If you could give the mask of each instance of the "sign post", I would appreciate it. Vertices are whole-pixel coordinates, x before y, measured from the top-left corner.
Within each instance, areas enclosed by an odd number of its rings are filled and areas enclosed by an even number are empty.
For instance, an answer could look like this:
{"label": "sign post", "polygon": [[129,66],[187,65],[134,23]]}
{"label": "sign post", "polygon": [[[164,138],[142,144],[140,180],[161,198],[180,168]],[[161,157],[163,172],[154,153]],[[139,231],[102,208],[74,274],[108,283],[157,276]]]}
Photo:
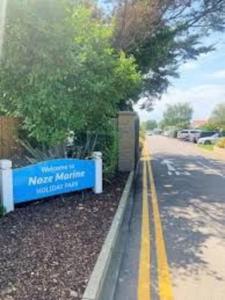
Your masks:
{"label": "sign post", "polygon": [[1,202],[4,208],[6,213],[8,213],[14,210],[13,188],[13,184],[12,167],[12,162],[9,160],[0,160],[0,196]]}
{"label": "sign post", "polygon": [[98,194],[102,193],[103,189],[103,179],[102,172],[103,174],[102,159],[102,153],[100,152],[93,152],[93,158],[95,162],[95,182],[94,191],[97,195]]}

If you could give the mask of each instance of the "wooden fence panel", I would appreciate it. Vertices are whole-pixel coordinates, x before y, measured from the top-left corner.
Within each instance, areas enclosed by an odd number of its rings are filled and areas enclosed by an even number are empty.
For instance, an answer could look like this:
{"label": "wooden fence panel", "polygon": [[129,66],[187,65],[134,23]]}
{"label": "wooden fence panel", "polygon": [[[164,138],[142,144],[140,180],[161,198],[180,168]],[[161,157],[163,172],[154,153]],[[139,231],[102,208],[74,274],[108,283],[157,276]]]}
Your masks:
{"label": "wooden fence panel", "polygon": [[18,129],[21,122],[21,120],[17,118],[7,117],[0,117],[0,159],[7,159],[12,158],[15,154],[20,154],[21,150],[21,147],[19,146],[18,139]]}

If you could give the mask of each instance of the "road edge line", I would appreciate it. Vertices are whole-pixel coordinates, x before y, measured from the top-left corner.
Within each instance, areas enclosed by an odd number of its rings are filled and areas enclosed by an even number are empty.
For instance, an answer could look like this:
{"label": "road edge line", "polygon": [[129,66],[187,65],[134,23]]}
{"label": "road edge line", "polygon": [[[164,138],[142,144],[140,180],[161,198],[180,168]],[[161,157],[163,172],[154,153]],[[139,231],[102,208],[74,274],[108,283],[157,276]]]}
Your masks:
{"label": "road edge line", "polygon": [[149,152],[149,159],[147,163],[149,173],[149,177],[151,193],[151,199],[152,205],[153,217],[155,232],[155,237],[156,249],[157,261],[158,279],[159,295],[161,300],[172,300],[174,299],[173,295],[171,279],[167,255],[165,242],[160,214],[159,210],[158,199],[155,183],[152,166],[151,161],[151,156]]}

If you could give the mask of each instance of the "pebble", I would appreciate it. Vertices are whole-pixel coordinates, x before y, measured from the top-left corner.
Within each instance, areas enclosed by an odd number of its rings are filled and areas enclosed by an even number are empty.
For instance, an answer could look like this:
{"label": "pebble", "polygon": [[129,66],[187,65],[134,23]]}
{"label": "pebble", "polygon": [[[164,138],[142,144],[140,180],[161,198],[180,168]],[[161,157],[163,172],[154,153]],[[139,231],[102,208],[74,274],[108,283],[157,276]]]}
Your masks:
{"label": "pebble", "polygon": [[14,300],[14,298],[12,296],[8,295],[3,299],[6,300]]}
{"label": "pebble", "polygon": [[9,293],[10,294],[16,290],[17,289],[13,286],[9,287],[8,287],[4,289],[1,291],[1,295],[6,296],[8,295],[9,297]]}
{"label": "pebble", "polygon": [[70,295],[73,297],[78,297],[78,293],[76,291],[70,290]]}

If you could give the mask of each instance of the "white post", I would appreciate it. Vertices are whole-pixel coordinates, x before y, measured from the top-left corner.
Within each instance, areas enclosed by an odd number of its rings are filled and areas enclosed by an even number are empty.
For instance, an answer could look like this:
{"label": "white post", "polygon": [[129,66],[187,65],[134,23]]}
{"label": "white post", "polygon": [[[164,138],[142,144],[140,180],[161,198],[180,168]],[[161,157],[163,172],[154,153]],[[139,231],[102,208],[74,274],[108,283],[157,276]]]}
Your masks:
{"label": "white post", "polygon": [[98,194],[103,192],[103,170],[102,157],[102,153],[100,152],[93,152],[93,158],[95,162],[95,182],[94,191],[97,195]]}
{"label": "white post", "polygon": [[12,166],[12,162],[9,160],[0,160],[0,196],[1,202],[4,208],[6,213],[8,213],[14,210],[13,190],[13,185]]}

